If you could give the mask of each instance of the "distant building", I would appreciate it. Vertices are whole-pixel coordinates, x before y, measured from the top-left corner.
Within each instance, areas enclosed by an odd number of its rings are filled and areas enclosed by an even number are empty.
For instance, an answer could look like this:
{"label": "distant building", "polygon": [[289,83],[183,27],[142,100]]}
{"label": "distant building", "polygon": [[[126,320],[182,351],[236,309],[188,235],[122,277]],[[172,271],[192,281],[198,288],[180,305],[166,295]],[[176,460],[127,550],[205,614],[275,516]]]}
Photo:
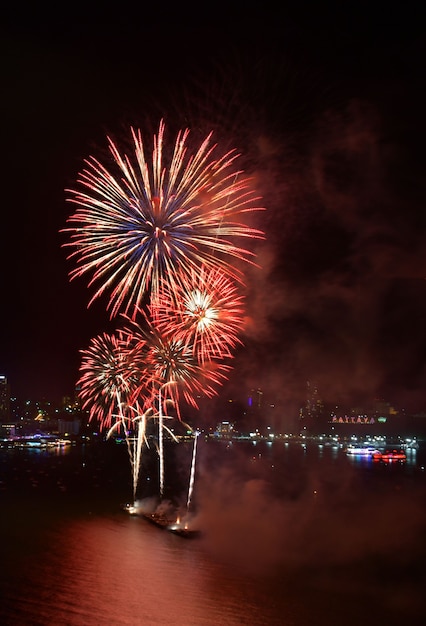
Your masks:
{"label": "distant building", "polygon": [[248,432],[254,431],[262,421],[264,399],[263,392],[260,388],[255,389],[251,389],[247,398],[247,402],[244,408],[244,419],[240,418],[239,421],[239,429],[242,429]]}
{"label": "distant building", "polygon": [[252,389],[248,398],[248,406],[251,408],[256,409],[259,411],[261,410],[263,402],[262,403],[263,397],[263,391],[259,388],[255,389],[257,390]]}
{"label": "distant building", "polygon": [[70,436],[72,435],[77,436],[80,432],[81,423],[79,419],[76,418],[72,419],[63,419],[59,418],[58,421],[58,433],[62,436]]}
{"label": "distant building", "polygon": [[233,437],[234,431],[234,424],[228,421],[222,421],[222,422],[218,424],[215,432],[215,436],[222,439],[230,439]]}
{"label": "distant building", "polygon": [[300,408],[299,423],[301,432],[312,434],[319,434],[324,429],[324,404],[319,395],[317,385],[307,380],[306,387],[306,401],[304,406]]}
{"label": "distant building", "polygon": [[0,422],[10,422],[10,387],[7,380],[6,376],[0,374]]}

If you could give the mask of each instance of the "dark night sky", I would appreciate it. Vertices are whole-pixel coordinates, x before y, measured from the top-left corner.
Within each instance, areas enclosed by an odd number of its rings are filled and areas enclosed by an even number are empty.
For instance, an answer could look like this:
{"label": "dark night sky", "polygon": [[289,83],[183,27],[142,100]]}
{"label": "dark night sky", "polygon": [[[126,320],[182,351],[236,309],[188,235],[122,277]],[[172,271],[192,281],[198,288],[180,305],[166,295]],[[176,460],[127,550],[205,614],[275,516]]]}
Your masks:
{"label": "dark night sky", "polygon": [[222,11],[216,5],[197,13],[182,8],[145,11],[142,5],[116,5],[113,12],[62,5],[58,16],[42,9],[11,9],[1,25],[2,65],[3,195],[1,251],[2,284],[0,372],[8,377],[14,395],[55,398],[72,393],[80,361],[79,353],[93,336],[109,328],[103,301],[87,310],[88,294],[84,280],[69,282],[63,235],[58,234],[71,210],[63,190],[73,184],[85,156],[103,154],[106,132],[124,138],[131,124],[146,129],[149,138],[162,116],[171,128],[188,126],[200,135],[214,129],[217,141],[240,149],[245,169],[256,176],[267,210],[261,217],[268,241],[257,249],[263,270],[248,274],[248,311],[252,321],[230,381],[230,394],[243,387],[261,386],[281,405],[293,411],[308,379],[316,381],[324,399],[383,397],[408,410],[426,409],[426,283],[424,137],[424,43],[420,3],[399,4],[371,3],[302,4],[281,3],[280,12],[257,7],[234,12]]}

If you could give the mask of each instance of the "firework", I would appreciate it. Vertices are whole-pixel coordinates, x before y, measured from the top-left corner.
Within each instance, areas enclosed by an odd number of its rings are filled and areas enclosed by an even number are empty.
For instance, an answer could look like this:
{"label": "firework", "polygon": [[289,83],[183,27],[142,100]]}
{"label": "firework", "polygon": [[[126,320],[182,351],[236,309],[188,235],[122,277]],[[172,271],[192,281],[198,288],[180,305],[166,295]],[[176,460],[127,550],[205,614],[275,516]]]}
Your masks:
{"label": "firework", "polygon": [[200,362],[205,363],[214,359],[232,358],[232,349],[242,343],[238,336],[244,326],[244,297],[238,293],[237,284],[226,276],[220,268],[207,269],[203,265],[198,272],[192,271],[175,292],[171,293],[168,288],[164,288],[161,306],[154,302],[150,309],[158,329],[166,336],[173,336],[175,340],[192,347],[194,353]]}
{"label": "firework", "polygon": [[[89,418],[108,430],[108,437],[122,427],[124,431],[132,467],[133,495],[135,500],[146,431],[148,417],[158,421],[158,450],[160,461],[160,495],[163,496],[164,478],[163,433],[169,405],[180,420],[180,400],[197,409],[199,396],[213,397],[232,369],[222,361],[231,358],[244,325],[244,300],[239,291],[244,284],[243,265],[255,263],[254,254],[247,246],[251,239],[263,239],[263,232],[249,225],[250,214],[263,209],[251,181],[237,166],[238,154],[233,150],[221,154],[210,133],[193,152],[189,145],[189,130],[180,131],[169,150],[164,141],[165,127],[162,121],[153,140],[152,159],[146,159],[141,130],[131,129],[132,147],[130,154],[122,151],[108,136],[110,159],[107,166],[91,155],[78,178],[76,188],[68,190],[68,200],[74,204],[76,212],[67,220],[69,241],[64,245],[72,250],[68,257],[76,263],[69,278],[87,277],[92,294],[89,304],[105,294],[111,319],[121,314],[127,325],[114,335],[98,335],[83,352],[79,384],[84,408],[89,408]],[[196,441],[195,437],[188,506],[190,501],[194,478]]]}
{"label": "firework", "polygon": [[192,346],[180,339],[176,339],[172,334],[162,334],[150,319],[141,312],[142,318],[142,323],[125,316],[127,324],[122,331],[127,340],[132,346],[132,363],[143,374],[142,383],[134,392],[134,398],[145,394],[148,398],[147,387],[151,385],[151,407],[155,402],[159,389],[165,390],[162,395],[165,407],[168,401],[174,405],[177,415],[180,419],[179,401],[181,397],[191,406],[198,408],[196,397],[201,395],[212,397],[217,394],[217,387],[222,384],[230,370],[230,366],[214,360],[199,362]]}
{"label": "firework", "polygon": [[136,501],[137,490],[139,482],[142,453],[144,445],[148,446],[146,435],[146,429],[147,419],[153,415],[151,410],[140,413],[137,407],[126,407],[135,413],[137,417],[131,418],[127,415],[127,420],[122,412],[121,419],[112,425],[107,434],[106,439],[109,439],[120,426],[124,427],[125,436],[132,472],[133,494],[133,501]]}
{"label": "firework", "polygon": [[112,162],[109,169],[92,156],[85,161],[86,167],[79,175],[77,189],[68,189],[69,201],[76,205],[76,212],[66,221],[70,226],[62,230],[70,235],[70,241],[63,245],[73,248],[68,258],[76,262],[76,268],[70,272],[70,278],[90,275],[89,286],[95,291],[88,305],[105,292],[109,292],[108,310],[113,318],[119,311],[133,316],[146,302],[160,298],[161,284],[168,283],[171,292],[175,291],[184,279],[203,264],[208,269],[221,268],[228,276],[242,282],[244,277],[238,263],[254,263],[254,253],[244,247],[237,246],[234,242],[263,237],[263,233],[242,221],[250,212],[262,210],[251,180],[235,166],[239,155],[234,150],[217,157],[218,149],[210,133],[195,151],[191,152],[188,145],[189,130],[179,131],[171,154],[164,146],[165,125],[162,121],[153,142],[152,161],[148,162],[140,130],[131,129],[133,155],[121,153],[115,143],[108,137]]}
{"label": "firework", "polygon": [[136,388],[141,388],[141,372],[136,370],[131,361],[129,340],[120,333],[116,335],[104,333],[92,339],[88,348],[81,351],[82,355],[78,385],[80,389],[80,396],[83,402],[83,409],[89,409],[89,420],[97,420],[101,428],[110,428],[120,415],[120,419],[125,419],[124,413],[129,405],[130,399],[134,400]]}
{"label": "firework", "polygon": [[188,493],[187,504],[187,510],[189,513],[193,491],[195,475],[196,452],[197,448],[197,440],[200,433],[195,430],[194,435],[193,450],[191,467],[189,487]]}

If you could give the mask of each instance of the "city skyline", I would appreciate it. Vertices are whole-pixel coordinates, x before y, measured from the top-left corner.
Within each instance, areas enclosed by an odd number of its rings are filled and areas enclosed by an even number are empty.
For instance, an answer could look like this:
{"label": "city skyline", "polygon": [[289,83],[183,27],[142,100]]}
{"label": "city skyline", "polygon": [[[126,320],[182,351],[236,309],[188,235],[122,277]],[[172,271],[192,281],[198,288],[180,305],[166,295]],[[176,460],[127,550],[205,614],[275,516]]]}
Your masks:
{"label": "city skyline", "polygon": [[[212,48],[194,18],[179,33],[171,20],[162,52],[140,68],[135,39],[139,28],[121,15],[116,27],[111,15],[98,22],[93,14],[66,20],[24,18],[3,25],[7,93],[5,123],[7,163],[3,169],[6,211],[3,220],[7,240],[2,249],[3,286],[6,304],[2,306],[0,373],[8,377],[13,394],[58,398],[72,393],[77,380],[81,352],[93,337],[111,327],[103,300],[87,309],[88,295],[84,282],[69,282],[70,265],[61,246],[65,240],[59,235],[69,214],[64,189],[72,185],[84,159],[91,153],[102,156],[107,132],[122,138],[132,122],[149,133],[163,115],[172,126],[187,125],[196,136],[213,129],[215,137],[242,152],[246,172],[256,177],[267,209],[261,226],[266,229],[267,243],[258,248],[263,272],[248,274],[248,324],[224,397],[256,382],[269,393],[276,392],[283,406],[296,406],[308,378],[317,377],[326,397],[382,395],[400,406],[424,408],[426,391],[425,351],[426,275],[422,146],[424,93],[421,84],[421,35],[414,17],[355,11],[333,16],[327,6],[303,19],[296,10],[283,14],[274,29],[268,16],[247,12],[238,30],[216,18],[206,27],[218,45]],[[147,40],[155,41],[155,32],[148,27]],[[123,50],[123,56],[116,56],[111,43]]]}

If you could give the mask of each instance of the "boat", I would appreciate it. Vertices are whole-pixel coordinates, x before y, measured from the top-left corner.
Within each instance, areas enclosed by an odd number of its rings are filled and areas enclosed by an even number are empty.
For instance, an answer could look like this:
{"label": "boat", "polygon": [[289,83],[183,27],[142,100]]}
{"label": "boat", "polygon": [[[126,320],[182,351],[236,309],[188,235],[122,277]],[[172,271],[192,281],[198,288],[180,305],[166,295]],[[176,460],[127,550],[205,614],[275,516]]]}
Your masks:
{"label": "boat", "polygon": [[70,439],[66,439],[60,438],[62,439],[56,439],[52,444],[58,447],[64,447],[72,444],[72,442]]}
{"label": "boat", "polygon": [[121,505],[121,509],[131,515],[138,515],[139,513],[138,509],[135,505],[130,503],[125,503],[127,504]]}
{"label": "boat", "polygon": [[357,446],[351,445],[347,447],[346,452],[347,455],[354,455],[370,457],[374,456],[376,454],[380,454],[379,450],[373,446]]}
{"label": "boat", "polygon": [[405,452],[401,449],[399,450],[387,450],[383,452],[376,451],[378,452],[373,455],[373,460],[378,461],[390,462],[397,461],[406,461],[407,457]]}
{"label": "boat", "polygon": [[142,517],[149,522],[162,529],[169,529],[172,524],[173,526],[174,521],[162,514],[156,513],[142,513]]}
{"label": "boat", "polygon": [[403,445],[402,444],[402,448],[407,450],[414,451],[419,449],[419,445],[416,439],[407,439]]}
{"label": "boat", "polygon": [[182,523],[178,520],[173,520],[162,514],[156,513],[144,513],[142,517],[159,528],[166,530],[174,534],[184,538],[195,538],[200,536],[200,531],[189,527],[187,523]]}
{"label": "boat", "polygon": [[190,539],[199,537],[201,535],[201,531],[194,529],[189,528],[186,526],[182,526],[179,524],[174,523],[167,528],[170,532],[177,535],[181,537]]}
{"label": "boat", "polygon": [[[172,533],[185,538],[195,538],[201,533],[197,530],[189,527],[188,519],[188,513],[190,508],[194,479],[196,446],[199,433],[197,431],[194,436],[194,443],[191,464],[191,470],[187,503],[187,510],[185,516],[182,520],[180,515],[174,506],[161,500],[154,512],[147,512],[147,508],[143,506],[138,506],[136,500],[133,504],[128,503],[120,507],[129,514],[138,516],[161,529],[166,530]],[[160,475],[162,478],[162,455],[160,452]],[[160,494],[162,494],[163,488],[161,479],[160,490]]]}

